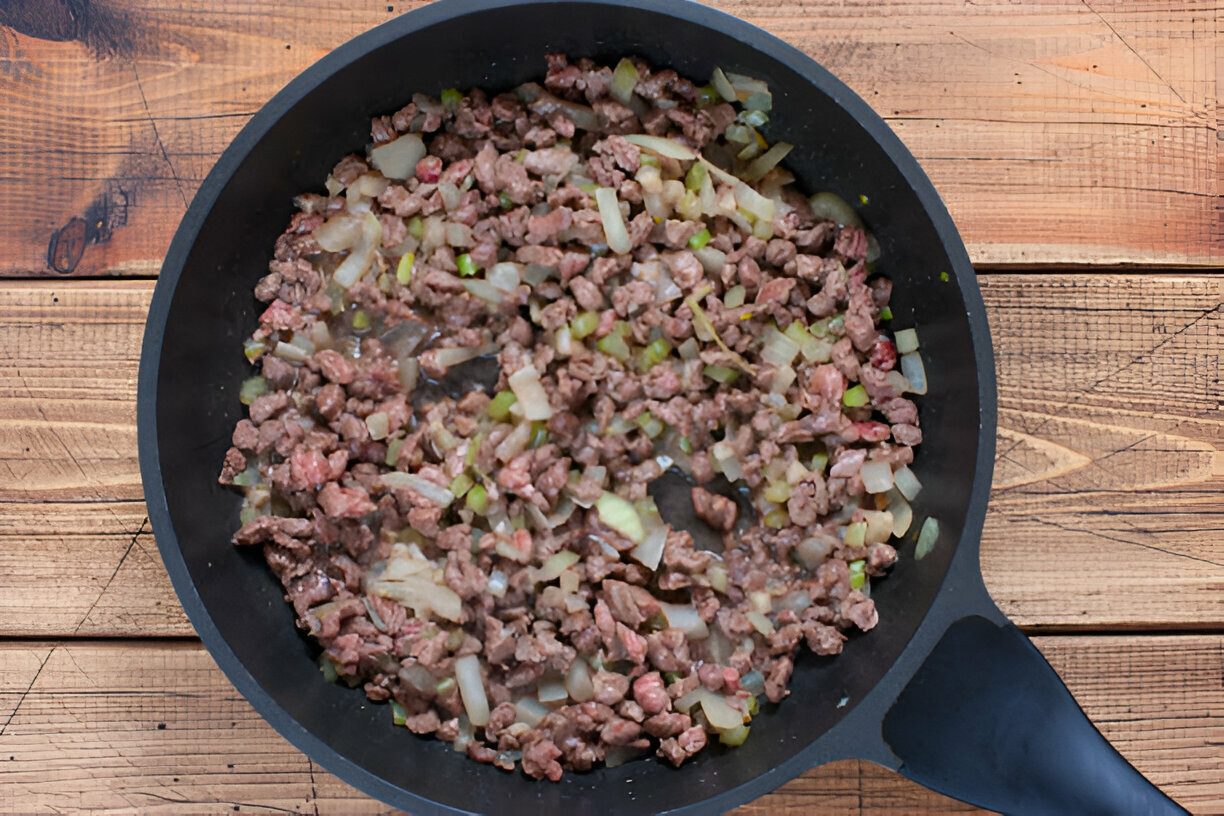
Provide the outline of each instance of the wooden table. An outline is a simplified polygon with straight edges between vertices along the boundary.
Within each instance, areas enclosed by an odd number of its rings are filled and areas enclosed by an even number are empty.
[[[995,336],[1000,398],[999,452],[982,556],[987,585],[1003,610],[1031,635],[1102,731],[1141,771],[1196,813],[1224,814],[1224,468],[1220,370],[1222,229],[1219,89],[1224,61],[1220,4],[1203,0],[842,0],[722,0],[717,4],[799,46],[840,76],[880,112],[920,159],[950,208],[977,266]],[[315,766],[265,725],[214,666],[179,608],[154,546],[138,478],[135,420],[136,371],[145,313],[164,250],[192,195],[224,146],[273,92],[339,43],[410,8],[399,0],[275,2],[271,0],[20,0],[0,4],[0,330],[0,808],[8,812],[382,812],[386,809]],[[745,815],[977,812],[866,763],[845,762],[816,770],[739,811]]]

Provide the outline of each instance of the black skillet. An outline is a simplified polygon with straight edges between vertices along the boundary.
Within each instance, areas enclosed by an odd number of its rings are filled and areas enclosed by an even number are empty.
[[[712,813],[753,800],[815,765],[846,758],[868,759],[942,792],[991,809],[1018,814],[1172,814],[1185,812],[1133,770],[1088,721],[1046,661],[990,601],[979,573],[978,549],[993,465],[996,399],[990,335],[974,272],[947,211],[915,160],[879,117],[852,91],[801,52],[739,19],[681,0],[535,2],[443,0],[387,23],[339,48],[293,81],[250,121],[205,180],[170,247],[151,305],[139,376],[139,444],[144,487],[159,548],[180,599],[204,643],[229,679],[279,732],[327,769],[375,797],[416,814],[487,812],[499,814]],[[893,573],[873,590],[881,613],[878,629],[850,640],[839,658],[801,658],[787,701],[755,719],[748,743],[736,750],[709,750],[677,771],[653,759],[566,777],[560,784],[539,783],[462,758],[443,742],[415,738],[359,692],[321,681],[311,644],[294,629],[292,612],[258,553],[240,551],[228,542],[238,522],[239,497],[215,482],[234,422],[243,415],[236,387],[249,372],[240,343],[257,323],[252,292],[299,191],[316,189],[338,157],[366,145],[370,114],[393,111],[416,90],[436,94],[445,87],[504,89],[541,76],[550,50],[611,61],[631,53],[699,79],[718,65],[760,78],[774,91],[774,112],[768,135],[797,145],[787,163],[810,191],[830,189],[857,203],[883,248],[878,268],[895,281],[894,326],[917,326],[931,386],[920,407],[925,439],[916,468],[925,485],[914,510],[941,520],[939,542],[923,561],[915,561],[907,544]]]

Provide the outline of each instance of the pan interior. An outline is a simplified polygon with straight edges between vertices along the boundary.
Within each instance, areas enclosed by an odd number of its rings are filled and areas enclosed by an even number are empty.
[[[727,22],[728,34],[657,10],[585,3],[534,3],[441,20],[420,31],[406,20],[394,21],[407,36],[379,45],[321,77],[248,150],[229,153],[219,167],[222,185],[190,248],[167,259],[167,275],[183,267],[168,308],[155,393],[160,480],[173,529],[157,529],[159,545],[180,557],[198,598],[183,596],[210,648],[229,669],[228,651],[273,705],[261,704],[262,713],[290,737],[304,730],[329,748],[315,758],[359,784],[363,771],[415,796],[461,810],[506,812],[656,812],[692,804],[748,782],[812,745],[875,685],[906,646],[941,584],[968,509],[979,441],[978,377],[964,295],[948,248],[896,158],[843,107],[847,91],[829,76],[786,55],[778,60],[776,41]],[[300,191],[316,190],[337,159],[367,143],[370,115],[397,110],[416,90],[436,95],[445,87],[481,87],[494,93],[543,75],[550,50],[609,62],[629,53],[701,80],[717,65],[768,81],[774,95],[773,120],[766,133],[797,145],[786,163],[809,192],[830,189],[857,203],[883,249],[877,269],[894,280],[894,327],[918,326],[932,392],[919,403],[925,438],[914,467],[926,486],[915,506],[917,519],[932,513],[944,522],[943,546],[918,563],[908,543],[893,574],[874,588],[881,621],[875,632],[852,638],[839,658],[802,658],[786,702],[754,720],[751,738],[740,750],[710,750],[678,772],[653,759],[587,774],[568,774],[560,785],[538,783],[461,758],[445,743],[418,738],[392,724],[387,708],[369,703],[361,692],[322,682],[311,643],[298,633],[279,586],[257,552],[239,551],[228,542],[238,523],[239,497],[215,482],[232,428],[243,413],[236,390],[249,371],[240,342],[256,325],[259,307],[251,295]],[[439,809],[405,796],[399,803],[419,814]],[[677,14],[714,21],[721,16],[683,6]]]

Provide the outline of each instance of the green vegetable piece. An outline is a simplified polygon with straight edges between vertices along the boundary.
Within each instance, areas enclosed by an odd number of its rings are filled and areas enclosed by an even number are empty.
[[[698,108],[706,107],[719,101],[721,97],[712,84],[700,87],[697,103]]]
[[[424,232],[424,224],[421,216],[417,215],[410,218],[407,224],[407,231],[412,237],[418,240],[422,239]]]
[[[759,710],[759,703],[756,696],[752,696],[748,698],[748,714],[752,716],[757,714]]]
[[[456,685],[456,680],[452,677],[447,677],[437,683],[435,690],[436,695],[441,697],[451,693]]]
[[[689,436],[681,436],[678,441],[678,446],[683,453],[691,455],[693,452],[693,446]]]
[[[708,170],[705,164],[698,162],[694,162],[688,171],[685,178],[685,186],[688,191],[699,192],[704,182],[708,175]]]
[[[480,447],[483,443],[486,436],[484,432],[479,432],[469,443],[465,457],[465,464],[469,467],[473,466],[476,460]]]
[[[640,157],[640,163],[644,165],[649,165],[657,167],[660,166],[659,158],[649,154],[643,153]]]
[[[741,112],[738,118],[741,122],[754,128],[761,128],[769,122],[769,117],[764,111],[758,110],[748,110]]]
[[[406,285],[410,282],[415,261],[415,253],[409,252],[402,256],[397,264],[396,275],[397,281],[402,285]]]
[[[791,490],[790,484],[785,480],[769,483],[763,492],[764,498],[768,501],[780,504],[786,502],[790,498]]]
[[[637,544],[641,544],[645,539],[645,533],[641,518],[633,505],[623,498],[613,493],[605,491],[596,501],[594,505],[601,521],[610,528]]]
[[[267,350],[263,342],[253,339],[249,339],[244,342],[244,353],[247,360],[253,362]]]
[[[487,512],[488,504],[487,489],[482,485],[478,484],[472,487],[467,493],[465,499],[466,506],[478,515],[483,515]]]
[[[406,724],[406,712],[400,703],[393,699],[390,701],[390,705],[393,716],[393,723],[396,725],[402,726]]]
[[[396,438],[388,441],[386,455],[384,461],[387,466],[395,467],[404,444],[404,439],[400,438]]]
[[[711,238],[711,234],[708,227],[695,234],[689,239],[688,244],[691,249],[697,250],[706,246],[709,242]]]
[[[828,453],[817,453],[812,456],[811,465],[809,470],[816,473],[822,473],[827,465],[828,461]]]
[[[599,351],[621,360],[622,362],[628,360],[631,355],[631,350],[620,333],[615,331],[598,340],[597,347]]]
[[[532,449],[538,449],[547,443],[549,436],[546,422],[541,420],[536,420],[531,422],[531,434],[528,446]]]
[[[332,660],[325,655],[320,655],[318,663],[321,672],[326,682],[333,683],[337,682],[338,678],[338,673]]]
[[[943,282],[947,282],[949,279],[949,274],[945,271],[940,273],[940,280]]]
[[[830,318],[826,318],[813,322],[808,328],[809,332],[813,334],[815,337],[823,339],[828,335]]]
[[[666,359],[670,353],[671,349],[670,343],[664,338],[660,337],[650,342],[646,347],[642,349],[640,356],[641,367],[643,371],[648,371],[656,365]]]
[[[666,685],[670,685],[683,678],[682,677],[679,672],[672,671],[670,672],[665,672],[663,676]]]
[[[441,101],[444,106],[453,111],[458,107],[464,97],[461,92],[454,88],[449,88],[442,91],[441,96]]]
[[[244,507],[240,512],[240,523],[244,525],[249,523],[260,517],[259,511],[252,507]]]
[[[844,543],[847,548],[856,548],[864,545],[867,528],[866,522],[861,521],[851,523],[846,529]]]
[[[586,311],[578,313],[571,323],[570,328],[572,339],[581,340],[593,333],[598,326],[599,320],[599,313],[592,311]]]
[[[852,590],[856,590],[861,589],[866,582],[867,577],[863,572],[854,573],[852,572],[850,576],[850,586]]]
[[[746,291],[744,286],[738,284],[728,289],[724,296],[724,305],[728,308],[738,308],[744,305],[746,297]]]
[[[779,508],[772,511],[765,516],[763,520],[766,525],[772,529],[780,529],[789,523],[789,516],[786,510]]]
[[[368,314],[359,308],[353,313],[351,321],[353,330],[364,330],[369,328],[370,324],[370,319]]]
[[[475,485],[473,480],[467,473],[461,473],[452,480],[449,489],[457,498],[462,498]]]
[[[499,422],[505,421],[508,417],[511,406],[517,402],[517,396],[510,390],[505,390],[496,394],[487,407],[486,411],[490,419]]]
[[[268,391],[268,382],[262,377],[254,377],[244,380],[240,388],[240,401],[245,405],[250,405],[260,396],[265,395]]]
[[[893,316],[891,308],[885,305],[880,311],[879,316],[881,320],[891,320]]]
[[[861,407],[869,403],[869,397],[864,387],[860,384],[852,387],[846,390],[843,396],[843,404],[847,407]]]
[[[648,411],[645,411],[641,414],[639,414],[635,421],[637,425],[641,428],[648,438],[653,439],[659,436],[664,429],[664,425],[662,421],[655,417]]]
[[[705,376],[721,384],[729,384],[735,381],[738,376],[739,372],[733,369],[719,365],[706,365],[703,370]]]
[[[844,335],[845,331],[844,324],[844,314],[839,314],[830,319],[828,325],[828,329],[829,333],[840,336]]]
[[[737,747],[743,744],[747,738],[750,731],[750,726],[742,724],[734,728],[723,731],[719,733],[719,742],[729,747]]]
[[[508,210],[513,207],[514,203],[507,193],[505,191],[501,191],[498,196],[499,205],[502,210]]]
[[[469,253],[463,253],[455,259],[460,275],[464,277],[473,277],[480,269]]]

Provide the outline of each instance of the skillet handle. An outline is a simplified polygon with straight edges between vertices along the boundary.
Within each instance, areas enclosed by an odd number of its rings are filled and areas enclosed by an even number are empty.
[[[902,764],[898,772],[929,788],[979,806],[1014,816],[1162,816],[1187,813],[1130,766],[1093,726],[1049,664],[1013,624],[1000,624],[972,615],[954,622],[894,703],[883,722],[883,737]]]

